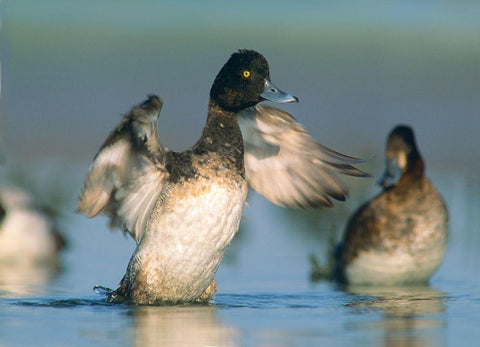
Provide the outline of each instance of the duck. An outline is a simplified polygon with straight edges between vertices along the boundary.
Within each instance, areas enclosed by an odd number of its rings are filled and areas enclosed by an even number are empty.
[[[426,284],[442,263],[446,249],[448,230],[448,211],[445,201],[425,173],[425,163],[418,148],[412,127],[405,125],[398,125],[389,134],[386,144],[386,166],[384,174],[379,180],[382,190],[377,196],[362,205],[351,217],[346,225],[343,239],[337,249],[337,278],[340,282],[355,286],[397,286]]]
[[[133,107],[107,138],[94,158],[80,194],[77,211],[91,217],[105,214],[110,220],[110,226],[120,228],[135,240],[136,245],[118,289],[106,293],[108,302],[127,302],[140,305],[167,305],[211,302],[217,289],[214,277],[225,251],[238,229],[249,186],[277,205],[298,208],[309,208],[332,205],[331,198],[342,201],[348,193],[337,174],[363,177],[366,173],[355,167],[362,160],[338,153],[317,143],[293,116],[274,107],[258,104],[263,101],[279,103],[296,103],[298,98],[281,90],[272,83],[268,63],[264,56],[252,49],[235,51],[220,70],[211,87],[206,122],[199,140],[190,148],[182,152],[171,151],[159,143],[157,124],[163,102],[157,95],[151,95],[143,102]]]
[[[42,265],[58,265],[60,252],[65,249],[66,243],[65,237],[59,232],[55,221],[51,214],[37,202],[31,194],[24,189],[14,186],[1,185],[0,190],[0,266],[4,265],[10,267],[14,266],[23,267],[34,267]]]

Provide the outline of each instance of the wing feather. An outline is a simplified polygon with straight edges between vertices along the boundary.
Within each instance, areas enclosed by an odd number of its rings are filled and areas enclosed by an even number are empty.
[[[250,186],[275,204],[297,208],[332,206],[331,198],[343,201],[349,193],[339,179],[338,174],[363,177],[370,176],[352,165],[363,162],[363,160],[338,153],[316,142],[303,127],[288,113],[273,107],[258,105],[240,112],[238,118],[244,141],[246,175]]]
[[[152,95],[144,102],[132,108],[130,112],[125,115],[121,123],[109,136],[95,157],[79,198],[77,211],[85,214],[91,218],[101,214],[109,216],[111,227],[120,227],[127,231],[138,243],[142,236],[151,213],[160,195],[165,181],[168,176],[165,166],[166,149],[159,144],[157,129],[158,118],[163,102],[156,96]]]

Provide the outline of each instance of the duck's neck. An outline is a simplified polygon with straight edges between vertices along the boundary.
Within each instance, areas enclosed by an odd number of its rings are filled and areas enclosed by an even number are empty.
[[[407,165],[406,172],[411,178],[415,179],[419,179],[423,177],[425,172],[425,165],[423,160],[419,152],[415,149],[413,149],[409,154],[407,160]]]
[[[425,165],[420,155],[417,151],[414,151],[409,154],[407,161],[407,167],[403,173],[397,185],[396,191],[403,194],[407,194],[412,189],[418,189],[419,185],[421,187],[424,181],[425,177]]]
[[[226,110],[220,107],[214,100],[210,99],[209,104],[207,121],[201,137],[194,147],[197,152],[209,152],[218,154],[222,157],[234,162],[237,168],[244,172],[243,155],[244,155],[242,134],[237,119],[237,112]]]

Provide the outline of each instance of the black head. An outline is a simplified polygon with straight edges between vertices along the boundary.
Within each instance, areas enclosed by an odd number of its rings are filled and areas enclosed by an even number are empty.
[[[403,125],[399,125],[392,130],[388,136],[386,148],[386,170],[383,178],[381,184],[385,186],[394,185],[405,172],[422,175],[424,171],[424,163],[417,147],[414,133],[411,127]]]
[[[240,50],[232,54],[230,58],[222,68],[215,79],[210,92],[210,97],[220,106],[224,109],[237,112],[241,110],[255,105],[264,100],[269,100],[277,102],[293,102],[298,101],[298,99],[281,91],[270,82],[270,75],[268,61],[259,53],[252,50]]]

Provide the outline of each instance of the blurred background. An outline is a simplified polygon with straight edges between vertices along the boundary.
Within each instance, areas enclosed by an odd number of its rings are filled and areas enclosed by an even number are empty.
[[[328,3],[320,1],[301,1],[294,4],[281,0],[271,4],[248,1],[237,2],[205,1],[201,6],[192,1],[108,1],[88,2],[26,1],[2,1],[2,117],[3,151],[12,163],[45,162],[45,158],[70,161],[90,159],[120,116],[149,93],[159,94],[165,102],[160,129],[162,142],[176,150],[186,149],[197,140],[204,123],[210,86],[216,74],[232,52],[240,48],[250,48],[260,51],[270,61],[272,78],[280,87],[300,97],[301,103],[287,107],[312,133],[320,142],[348,153],[371,156],[380,152],[387,132],[398,123],[410,123],[417,130],[421,148],[431,166],[444,165],[447,161],[451,166],[468,165],[479,162],[477,129],[480,125],[479,109],[480,5],[474,1],[441,1],[386,3],[382,1]]]
[[[1,57],[0,150],[2,161],[2,184],[15,184],[25,187],[59,214],[61,227],[70,245],[62,260],[64,271],[34,288],[34,295],[62,294],[70,297],[91,295],[91,287],[97,283],[115,287],[123,274],[134,245],[133,241],[108,231],[106,219],[91,220],[74,214],[76,199],[94,154],[124,113],[151,93],[161,96],[165,102],[160,121],[159,131],[162,144],[174,150],[185,150],[197,141],[205,121],[209,90],[215,76],[232,52],[241,48],[256,49],[269,60],[272,81],[280,88],[299,97],[300,103],[282,107],[296,117],[320,143],[342,153],[370,159],[361,167],[375,175],[370,179],[344,179],[351,192],[349,201],[321,211],[293,211],[274,206],[252,192],[240,231],[218,273],[219,293],[286,292],[324,290],[331,294],[332,287],[317,287],[309,282],[309,254],[315,254],[324,262],[330,238],[338,238],[349,214],[379,191],[375,183],[383,168],[385,138],[396,124],[409,124],[415,129],[420,150],[426,160],[427,172],[445,198],[451,214],[451,232],[447,257],[433,283],[446,292],[453,288],[471,288],[479,283],[474,280],[479,264],[480,156],[480,2],[466,0],[385,2],[381,1],[288,1],[262,2],[251,0],[236,2],[212,1],[24,1],[2,0],[1,5]]]

